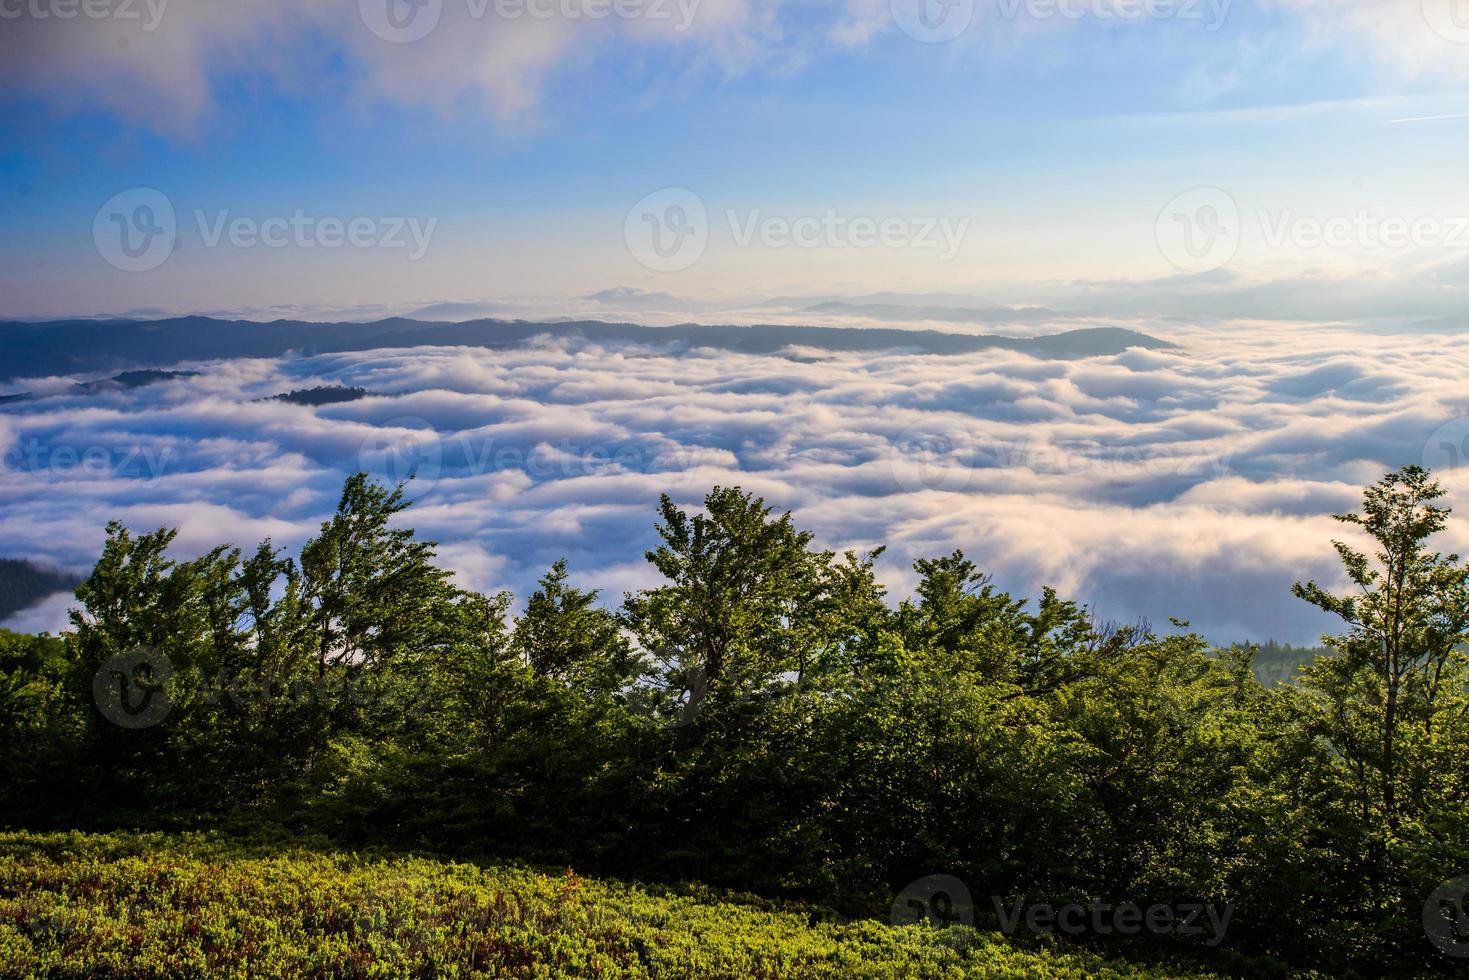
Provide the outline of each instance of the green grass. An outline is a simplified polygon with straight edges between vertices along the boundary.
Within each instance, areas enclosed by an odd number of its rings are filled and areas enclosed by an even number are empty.
[[[1182,976],[1061,949],[1019,949],[997,934],[822,920],[809,914],[705,893],[653,892],[634,886],[509,867],[234,844],[216,837],[193,836],[0,833],[0,976],[475,977],[832,978],[995,977],[1057,978]]]

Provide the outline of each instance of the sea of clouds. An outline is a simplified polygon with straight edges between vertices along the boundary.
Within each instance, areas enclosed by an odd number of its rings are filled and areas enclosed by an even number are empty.
[[[313,534],[335,506],[344,476],[362,468],[386,480],[411,479],[407,522],[441,544],[440,556],[466,587],[526,594],[553,560],[568,557],[578,585],[600,588],[609,604],[654,580],[646,560],[660,493],[692,508],[715,485],[739,485],[788,510],[829,549],[888,547],[878,567],[896,599],[912,588],[911,560],[961,548],[1006,587],[1032,594],[1049,584],[1115,620],[1182,618],[1214,640],[1313,641],[1328,624],[1288,594],[1296,579],[1338,580],[1330,540],[1347,531],[1329,516],[1356,506],[1362,486],[1405,462],[1434,465],[1460,506],[1469,504],[1469,479],[1461,458],[1469,447],[1469,337],[1373,333],[1328,326],[1241,322],[1166,333],[1178,348],[1062,362],[996,350],[960,356],[789,351],[780,355],[599,345],[564,335],[513,350],[427,348],[199,363],[197,375],[130,391],[85,395],[68,390],[73,379],[29,379],[6,387],[44,395],[0,408],[0,556],[34,557],[83,573],[96,558],[109,519],[141,530],[178,527],[177,555],[189,558],[225,541],[248,549],[266,537],[292,549]],[[261,398],[320,385],[362,386],[375,396],[317,409]],[[59,595],[11,619],[11,629],[60,629],[71,600]],[[1469,549],[1469,522],[1457,522],[1443,541],[1445,549]]]

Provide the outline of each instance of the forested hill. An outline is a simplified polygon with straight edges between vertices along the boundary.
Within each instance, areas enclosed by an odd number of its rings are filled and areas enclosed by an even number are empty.
[[[458,323],[430,322],[396,318],[369,323],[316,323],[288,320],[260,322],[187,317],[161,320],[78,320],[43,322],[0,322],[0,380],[146,367],[157,368],[192,360],[281,355],[291,351],[321,353],[430,345],[497,348],[521,344],[537,336],[574,334],[602,342],[635,342],[681,349],[700,346],[755,353],[773,353],[794,346],[836,351],[912,350],[924,353],[958,354],[987,349],[1015,350],[1053,359],[1117,354],[1131,347],[1168,348],[1173,344],[1124,328],[1100,327],[1027,338],[903,330],[772,325],[740,326],[687,325],[656,327],[598,321],[538,322],[483,319]]]
[[[0,621],[54,593],[70,590],[78,583],[76,579],[61,572],[45,568],[24,560],[0,559]]]

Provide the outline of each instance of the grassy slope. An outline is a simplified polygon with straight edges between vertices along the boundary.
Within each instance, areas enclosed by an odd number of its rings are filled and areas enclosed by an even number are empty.
[[[216,839],[130,835],[0,833],[0,976],[365,976],[659,977],[742,978],[809,977],[1021,977],[1052,978],[1181,976],[1067,951],[1017,949],[998,935],[890,927],[881,923],[815,921],[808,915],[713,897],[652,893],[627,885],[517,869],[409,858],[385,859],[307,850],[248,850]]]

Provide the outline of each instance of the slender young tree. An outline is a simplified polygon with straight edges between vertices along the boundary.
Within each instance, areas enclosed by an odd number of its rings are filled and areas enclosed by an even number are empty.
[[[536,675],[553,678],[585,693],[617,691],[631,676],[635,666],[630,644],[622,634],[616,615],[596,605],[600,593],[581,590],[569,585],[565,559],[556,561],[548,573],[539,580],[539,589],[529,597],[525,612],[516,619],[510,647]]]
[[[1294,585],[1294,594],[1344,621],[1347,633],[1323,638],[1341,657],[1320,663],[1308,676],[1308,685],[1335,701],[1335,743],[1345,758],[1378,787],[1363,786],[1391,832],[1397,832],[1403,819],[1401,756],[1404,724],[1431,731],[1447,682],[1463,659],[1459,649],[1469,638],[1469,572],[1456,555],[1439,555],[1426,542],[1445,528],[1450,511],[1436,504],[1445,493],[1422,467],[1408,465],[1365,490],[1362,513],[1337,515],[1335,519],[1359,529],[1371,541],[1371,554],[1341,540],[1333,542],[1354,590],[1337,596],[1313,581]]]

